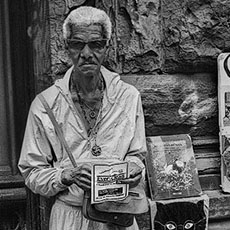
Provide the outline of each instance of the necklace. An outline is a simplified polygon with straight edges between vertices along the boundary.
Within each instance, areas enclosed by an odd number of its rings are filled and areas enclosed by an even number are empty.
[[[87,122],[89,126],[88,135],[92,135],[92,139],[94,140],[94,144],[92,148],[91,147],[91,152],[93,156],[100,156],[102,152],[102,151],[101,147],[97,145],[96,141],[97,135],[99,128],[101,112],[103,102],[104,90],[104,82],[102,78],[100,78],[100,83],[101,81],[100,88],[100,105],[98,111],[97,110],[96,105],[93,107],[89,106],[83,99],[80,94],[78,87],[75,84],[76,90],[76,91],[79,103],[83,113],[84,117]],[[98,114],[98,124],[96,124],[96,120]],[[87,112],[85,108],[89,108],[89,112]],[[89,120],[92,119],[92,121]]]
[[[96,102],[94,107],[89,106],[85,101],[82,96],[81,97],[80,91],[77,86],[77,95],[79,99],[79,103],[83,113],[85,119],[88,123],[90,127],[89,128],[89,134],[90,132],[94,126],[94,125],[96,122],[97,115],[98,115],[101,109],[103,99],[104,89],[104,83],[102,79],[100,77],[100,82],[101,82],[100,86],[99,97],[99,104],[100,102],[99,108],[97,108],[97,104]],[[86,110],[88,109],[89,111]]]
[[[82,104],[80,104],[82,108],[84,106],[89,109],[89,110],[88,114],[91,119],[96,119],[97,113],[96,105],[93,107],[89,106],[80,96],[79,98],[80,100],[78,101]],[[87,117],[86,115],[87,113],[84,109],[84,108],[82,109],[85,116],[86,117]],[[102,94],[101,92],[100,102],[101,104],[101,100]]]

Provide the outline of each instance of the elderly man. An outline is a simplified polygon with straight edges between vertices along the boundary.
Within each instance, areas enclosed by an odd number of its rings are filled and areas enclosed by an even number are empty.
[[[144,166],[142,161],[146,152],[144,121],[140,95],[134,87],[121,81],[118,74],[111,72],[102,65],[111,35],[111,21],[104,11],[91,7],[81,7],[72,11],[65,20],[63,27],[63,34],[68,52],[73,64],[62,79],[57,80],[55,84],[41,93],[48,103],[62,131],[68,145],[77,164],[84,159],[86,163],[73,167],[68,156],[64,150],[44,107],[40,100],[36,97],[33,102],[30,109],[19,164],[19,168],[25,180],[25,184],[35,193],[45,196],[55,196],[56,200],[52,208],[50,219],[50,230],[59,230],[116,229],[120,229],[119,227],[92,221],[85,218],[82,213],[82,206],[84,191],[88,191],[91,187],[91,170],[90,161],[96,158],[125,160],[131,163],[133,167],[129,177],[121,182],[135,188],[143,177]],[[133,225],[126,229],[139,229],[135,220]]]

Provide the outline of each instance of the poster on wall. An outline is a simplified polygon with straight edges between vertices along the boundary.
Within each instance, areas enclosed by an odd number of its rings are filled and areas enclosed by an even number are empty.
[[[192,142],[190,136],[186,134],[182,134],[180,135],[159,136],[151,137],[147,137],[148,157],[146,163],[151,195],[152,200],[157,200],[184,197],[198,196],[202,194],[202,192],[198,176],[198,171],[196,165],[194,153],[192,146]]]
[[[230,193],[230,53],[223,53],[219,55],[218,60],[218,98],[219,120],[219,127],[220,131],[219,136],[220,147],[221,161],[221,187],[224,192],[226,192]]]

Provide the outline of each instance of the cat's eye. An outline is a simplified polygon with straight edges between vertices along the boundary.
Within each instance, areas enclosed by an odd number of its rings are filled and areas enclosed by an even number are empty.
[[[176,226],[174,224],[170,223],[168,224],[166,224],[167,229],[170,230],[175,230],[176,228]]]
[[[192,228],[194,224],[191,222],[189,222],[185,224],[184,229],[188,230]]]

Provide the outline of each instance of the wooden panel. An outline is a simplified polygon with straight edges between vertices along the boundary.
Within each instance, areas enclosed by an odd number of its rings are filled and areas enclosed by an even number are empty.
[[[26,192],[25,188],[14,188],[10,189],[0,189],[0,202],[13,201],[18,200],[16,201],[21,200],[26,200]]]

